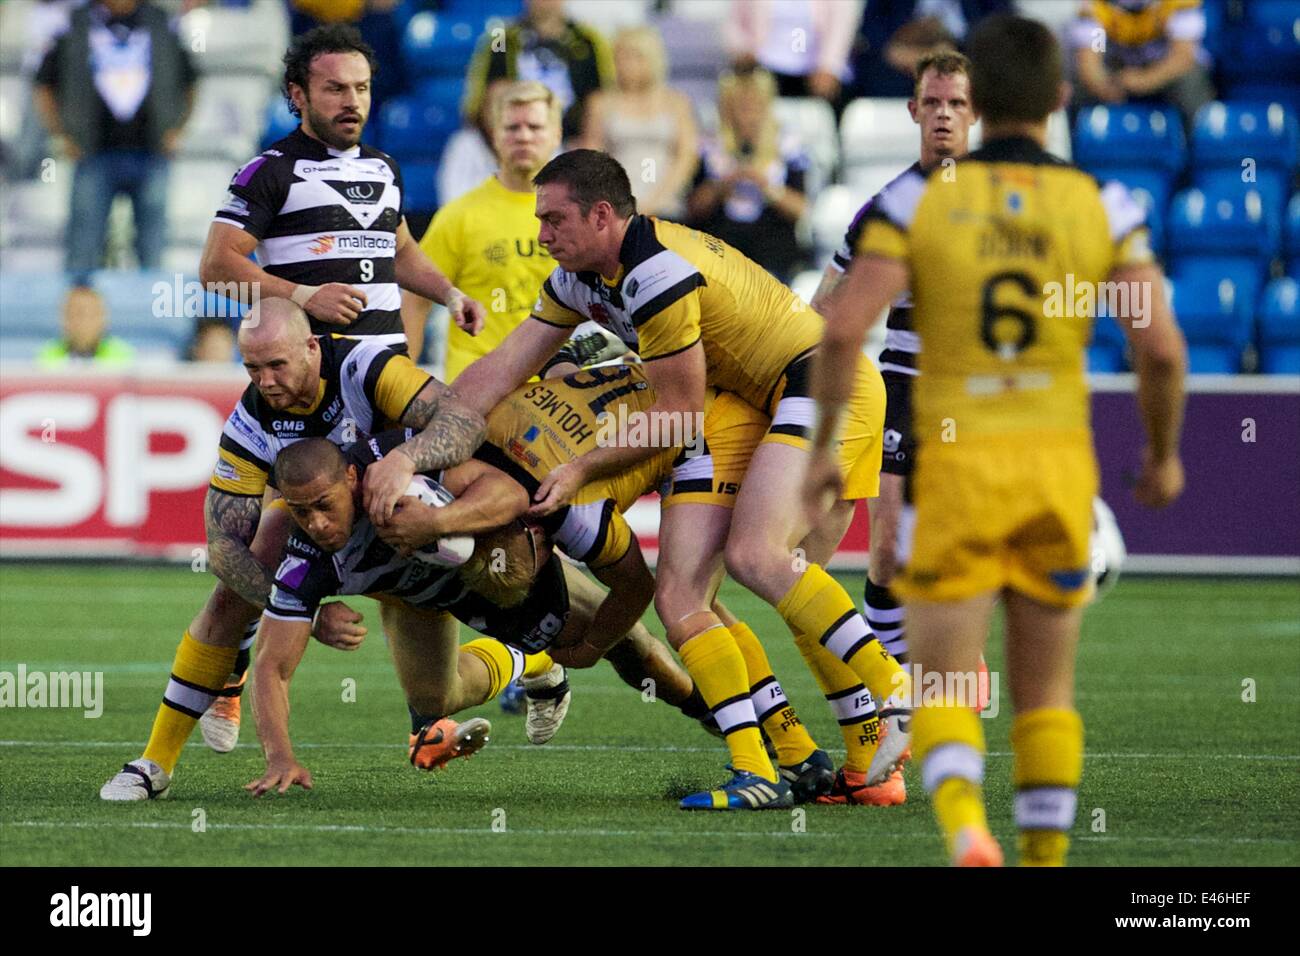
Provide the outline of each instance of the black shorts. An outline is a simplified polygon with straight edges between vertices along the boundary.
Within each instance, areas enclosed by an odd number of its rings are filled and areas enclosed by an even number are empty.
[[[915,457],[916,445],[912,424],[912,390],[915,376],[885,370],[882,375],[886,390],[886,406],[883,437],[882,473],[906,477],[911,474]]]
[[[561,560],[553,555],[540,570],[524,601],[512,608],[502,608],[476,593],[468,591],[445,608],[459,620],[479,632],[530,654],[546,650],[564,627],[570,611],[570,600]]]

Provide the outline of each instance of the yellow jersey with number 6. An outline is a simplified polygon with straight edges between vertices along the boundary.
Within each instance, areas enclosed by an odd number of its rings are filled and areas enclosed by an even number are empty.
[[[1027,138],[995,140],[957,164],[954,176],[913,174],[884,196],[869,213],[855,253],[900,259],[909,266],[915,305],[914,328],[923,342],[915,398],[915,425],[919,441],[961,442],[965,437],[994,434],[1085,433],[1089,425],[1084,360],[1098,294],[1119,296],[1131,309],[1162,290],[1110,289],[1103,285],[1114,268],[1152,261],[1143,209],[1119,182],[1102,186],[1088,174],[1051,155]]]

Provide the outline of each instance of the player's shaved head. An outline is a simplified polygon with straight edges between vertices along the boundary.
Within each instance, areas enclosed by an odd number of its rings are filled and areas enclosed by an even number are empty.
[[[303,309],[289,299],[271,297],[260,299],[254,303],[248,315],[241,323],[237,339],[242,353],[247,346],[262,346],[283,338],[296,342],[304,342],[311,334],[309,321]]]
[[[995,14],[980,21],[970,39],[969,50],[972,96],[976,110],[982,115],[986,124],[1041,122],[1060,104],[1063,70],[1060,46],[1049,28],[1038,21],[1009,14]]]
[[[275,485],[283,491],[290,488],[300,488],[322,478],[331,484],[343,481],[346,475],[346,464],[342,453],[336,444],[325,438],[306,438],[290,444],[277,455],[273,468]]]
[[[265,401],[276,410],[308,405],[315,400],[320,380],[320,345],[312,333],[306,313],[288,298],[260,298],[240,326],[237,339],[244,367]]]

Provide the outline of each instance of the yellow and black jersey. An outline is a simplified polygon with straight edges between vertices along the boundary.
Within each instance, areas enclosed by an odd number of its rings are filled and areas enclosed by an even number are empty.
[[[256,387],[250,384],[224,425],[219,448],[219,456],[210,485],[215,490],[239,496],[261,496],[268,484],[271,469],[279,450],[299,439],[323,436],[341,446],[357,439],[358,434],[377,431],[399,422],[407,407],[431,378],[408,359],[374,340],[328,335],[319,338],[321,353],[320,382],[316,398],[310,406],[277,411],[267,404]]]
[[[656,397],[641,368],[631,364],[588,369],[563,378],[527,383],[514,391],[495,407],[487,419],[487,439],[474,456],[503,470],[532,494],[553,469],[605,444],[640,439],[630,430],[619,433],[629,422],[636,428],[637,415],[651,409]],[[632,542],[631,530],[621,516],[642,495],[658,486],[669,474],[681,448],[666,446],[659,454],[612,477],[596,480],[580,490],[573,502],[544,522],[559,548],[573,558],[597,569],[620,560]],[[646,434],[644,440],[661,441],[664,436]]]
[[[783,372],[795,359],[815,346],[821,338],[823,321],[787,287],[741,253],[715,237],[679,224],[639,215],[632,218],[621,247],[619,276],[611,283],[595,272],[571,273],[557,267],[544,284],[532,318],[567,329],[589,318],[615,334],[646,362],[675,355],[702,341],[706,359],[708,385],[734,392],[758,410],[768,411]]]
[[[1101,185],[1085,172],[1050,155],[1028,138],[996,139],[958,163],[954,182],[913,174],[886,193],[870,211],[854,254],[900,259],[909,265],[914,303],[913,328],[924,342],[942,342],[944,347],[920,351],[915,398],[915,431],[922,444],[951,432],[959,443],[972,436],[1053,434],[1086,437],[1089,420],[1083,353],[1090,337],[1096,297],[1114,268],[1152,261],[1143,209],[1118,182]]]
[[[1125,3],[1118,0],[1088,0],[1081,5],[1078,19],[1070,26],[1070,39],[1075,46],[1091,46],[1096,42],[1096,30],[1104,31],[1108,53],[1122,66],[1145,66],[1167,55],[1170,41],[1186,40],[1198,43],[1204,39],[1208,26],[1201,0],[1155,0],[1142,4]]]

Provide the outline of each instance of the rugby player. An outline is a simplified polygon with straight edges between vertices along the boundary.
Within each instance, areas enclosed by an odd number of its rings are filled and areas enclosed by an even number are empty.
[[[772,420],[745,473],[743,485],[711,481],[710,504],[668,509],[660,533],[660,565],[654,603],[669,636],[726,734],[736,775],[726,787],[683,800],[685,808],[757,808],[788,804],[788,789],[763,750],[741,653],[711,604],[724,564],[734,579],[773,604],[795,633],[814,643],[812,653],[839,657],[882,701],[907,682],[899,666],[875,640],[847,592],[817,564],[807,564],[791,550],[810,530],[790,501],[796,499],[812,420],[807,379],[822,320],[765,271],[718,239],[670,222],[637,215],[626,173],[612,157],[594,150],[575,150],[556,157],[534,178],[541,240],[559,265],[545,283],[534,315],[458,378],[457,393],[484,412],[543,365],[575,325],[590,318],[617,335],[643,359],[656,399],[649,416],[692,417],[703,410],[708,386],[732,392]],[[851,517],[854,500],[876,494],[884,397],[880,375],[868,364],[857,377],[853,421],[842,437],[843,460],[851,472],[844,500],[825,508],[826,536],[837,541]],[[535,514],[553,513],[590,481],[618,473],[656,455],[657,448],[617,443],[590,451],[550,472],[535,494]],[[368,501],[373,520],[384,521],[411,475],[404,462],[384,462],[389,477]],[[869,783],[884,779],[907,747],[906,715],[897,710],[891,745]],[[740,799],[741,792],[764,794],[764,800]],[[735,521],[723,501],[734,497]]]
[[[1059,48],[1049,29],[1034,20],[999,14],[980,22],[970,42],[972,103],[985,123],[985,145],[957,164],[955,177],[910,173],[869,210],[844,280],[827,301],[827,325],[813,380],[818,423],[803,497],[811,509],[841,486],[832,440],[853,379],[866,330],[884,306],[910,287],[914,299],[913,326],[924,342],[943,343],[920,353],[914,389],[917,454],[895,586],[905,602],[913,662],[927,672],[969,676],[976,667],[998,599],[1006,612],[1006,651],[1015,717],[1011,732],[1021,864],[1063,865],[1082,771],[1083,728],[1074,706],[1074,664],[1082,608],[1092,592],[1089,545],[1097,471],[1092,449],[1084,355],[1093,319],[1086,311],[1050,314],[1045,305],[1053,283],[1125,283],[1133,309],[1120,318],[1135,358],[1137,396],[1147,440],[1135,495],[1145,505],[1161,508],[1177,498],[1184,484],[1179,451],[1186,347],[1164,299],[1162,274],[1150,251],[1143,209],[1120,183],[1100,183],[1044,150],[1048,116],[1068,99]],[[934,702],[927,696],[914,710],[914,745],[951,859],[956,865],[1001,865],[1003,852],[988,830],[982,791],[985,745],[979,719],[955,694]]]
[[[905,484],[914,460],[915,444],[911,428],[911,382],[916,373],[916,356],[922,345],[911,325],[912,297],[905,292],[892,303],[886,321],[886,341],[878,363],[887,393],[879,496],[868,500],[870,519],[870,562],[865,584],[864,607],[869,626],[893,657],[905,664],[907,650],[902,607],[889,589],[897,567],[896,545]],[[967,151],[970,126],[978,119],[971,106],[967,59],[959,53],[944,51],[926,56],[918,63],[914,97],[908,101],[908,111],[920,130],[921,159],[893,180],[858,211],[849,227],[843,244],[830,261],[810,305],[819,313],[847,270],[868,212],[910,174],[926,174]],[[895,770],[887,783],[872,788],[865,786],[865,777],[851,768],[840,768],[836,791],[827,801],[878,802],[886,789],[891,802],[904,802],[907,793],[901,770]],[[835,694],[839,685],[824,680],[819,670],[814,669],[828,696]]]
[[[446,387],[379,342],[334,336],[314,337],[302,308],[284,299],[266,298],[255,304],[237,339],[251,382],[225,424],[205,505],[208,562],[219,581],[206,604],[181,637],[164,697],[142,757],[129,763],[99,791],[105,800],[142,800],[165,794],[183,746],[195,724],[222,691],[231,673],[243,655],[245,661],[289,528],[287,514],[279,507],[263,508],[270,471],[278,451],[302,438],[325,437],[340,444],[355,440],[357,434],[397,422],[422,431],[401,445],[400,455],[419,460],[422,470],[447,466],[467,458],[483,437],[484,419],[449,393]],[[236,733],[218,741],[224,750],[233,749]]]
[[[399,546],[385,541],[359,508],[364,471],[401,440],[401,434],[391,432],[363,439],[343,451],[321,438],[299,442],[278,456],[274,473],[299,531],[291,535],[261,625],[254,681],[257,721],[269,764],[265,778],[248,786],[256,792],[311,780],[293,758],[287,731],[289,681],[305,649],[314,613],[324,596],[364,593],[381,599],[385,627],[412,712],[411,760],[425,767],[474,752],[486,742],[487,722],[479,719],[460,728],[446,718],[453,712],[488,701],[516,677],[538,677],[554,668],[548,649],[577,645],[605,632],[598,607],[600,593],[579,572],[550,557],[543,534],[512,517],[527,509],[528,495],[511,477],[480,461],[470,461],[434,476],[433,490],[446,493],[440,508],[407,496],[396,513],[421,515],[405,523]],[[690,678],[636,621],[614,635],[637,657],[637,673],[618,672],[639,692],[648,676],[665,703],[693,697]],[[431,528],[437,538],[471,535],[477,540],[469,557],[440,549],[430,560],[423,544],[411,545],[414,528]],[[543,744],[553,736],[568,709],[567,685],[560,706],[530,709],[529,740]],[[496,641],[478,640],[458,649],[455,632],[441,629],[439,612],[448,612]]]
[[[461,293],[418,249],[402,215],[402,177],[395,159],[359,142],[370,113],[374,53],[353,27],[337,23],[320,26],[294,38],[285,56],[283,91],[300,127],[239,168],[209,230],[200,265],[200,279],[248,296],[257,288],[262,296],[287,298],[306,309],[316,335],[337,331],[373,337],[399,351],[406,351],[399,288],[445,304],[457,325],[473,335],[483,326],[484,307]]]
[[[451,283],[490,307],[482,331],[473,336],[453,324],[448,332],[444,379],[450,384],[468,365],[500,344],[512,330],[527,318],[540,286],[555,264],[537,238],[532,178],[559,148],[561,137],[561,105],[553,91],[537,81],[509,83],[492,95],[488,114],[493,148],[500,169],[471,191],[440,208],[418,246]],[[412,355],[419,356],[431,303],[413,292],[402,293],[402,309]]]
[[[659,454],[611,478],[599,479],[580,489],[572,503],[540,520],[559,550],[588,567],[609,590],[582,641],[551,651],[555,660],[572,667],[591,666],[605,654],[627,682],[635,687],[643,668],[628,641],[609,646],[637,623],[654,595],[655,583],[624,513],[644,495],[660,489],[664,509],[690,503],[711,492],[707,478],[700,488],[700,475],[714,472],[723,483],[739,483],[749,459],[768,428],[769,419],[730,393],[709,394],[701,431],[662,436]],[[649,424],[644,416],[656,399],[642,368],[633,364],[581,370],[567,363],[571,346],[565,346],[545,370],[574,369],[573,374],[521,386],[504,399],[488,417],[487,438],[474,457],[513,479],[519,488],[512,508],[494,515],[501,523],[524,515],[534,492],[551,471],[607,441],[616,440],[620,425]],[[829,757],[817,747],[775,677],[763,648],[751,629],[728,612],[715,598],[713,608],[733,635],[746,665],[746,682],[758,722],[770,742],[797,803],[825,793],[833,781]],[[440,534],[457,531],[446,510],[405,509],[397,513],[380,536],[410,548],[432,543]],[[678,705],[685,715],[705,719],[710,711],[692,684],[692,700]]]

